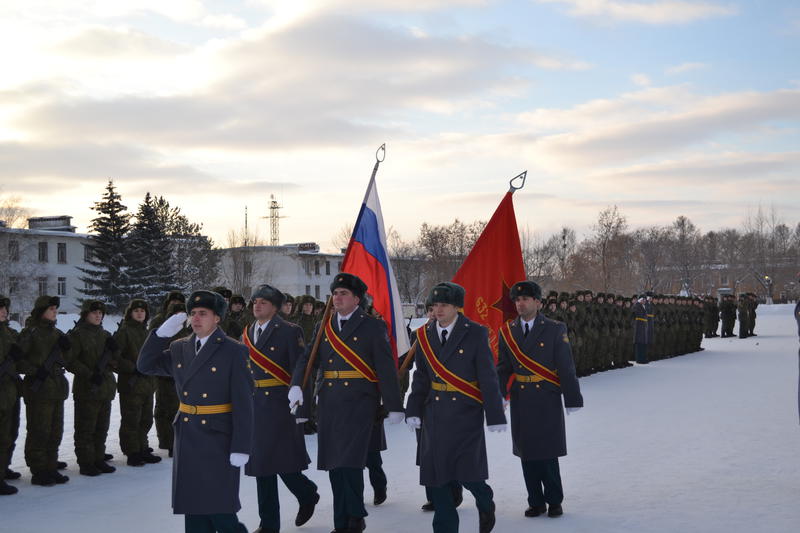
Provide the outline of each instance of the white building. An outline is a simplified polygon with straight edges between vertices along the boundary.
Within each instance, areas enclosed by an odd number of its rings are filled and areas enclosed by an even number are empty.
[[[308,294],[324,302],[330,294],[329,288],[334,276],[341,271],[343,254],[320,253],[318,243],[309,243],[289,244],[277,246],[256,246],[221,249],[219,284],[231,289],[234,293],[249,298],[256,287],[265,283],[294,296]]]
[[[35,299],[41,295],[55,295],[61,298],[60,313],[77,312],[80,306],[79,300],[83,295],[77,291],[85,285],[79,278],[83,275],[77,267],[91,267],[85,261],[89,235],[76,233],[70,216],[28,218],[28,229],[9,228],[0,220],[0,293],[11,298],[11,319],[22,322],[32,309]]]

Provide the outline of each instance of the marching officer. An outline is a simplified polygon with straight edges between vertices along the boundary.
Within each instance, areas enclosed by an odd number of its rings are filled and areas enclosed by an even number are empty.
[[[479,513],[479,532],[487,533],[493,529],[495,522],[495,507],[492,488],[485,481],[488,477],[488,465],[483,425],[484,417],[491,432],[505,431],[507,427],[495,366],[486,328],[466,318],[459,310],[464,304],[465,290],[459,285],[445,281],[435,286],[431,293],[435,320],[417,330],[419,353],[406,409],[407,424],[414,429],[421,428],[419,447],[420,483],[428,488],[434,506],[433,531],[437,533],[458,532],[459,520],[455,505],[452,481],[458,481],[474,495]]]
[[[636,362],[640,364],[646,364],[649,362],[647,357],[648,335],[648,322],[647,313],[645,307],[645,299],[642,297],[638,297],[633,307],[633,320],[635,357]]]
[[[185,529],[187,533],[247,533],[246,527],[238,521],[240,468],[246,464],[251,453],[253,422],[253,379],[249,367],[247,348],[229,337],[218,327],[227,310],[227,304],[220,294],[202,289],[191,294],[186,306],[191,316],[192,335],[172,342],[171,338],[180,332],[186,319],[186,313],[175,314],[149,335],[142,348],[137,364],[139,371],[149,375],[172,376],[181,402],[175,432],[172,505],[174,514],[185,514]]]
[[[541,316],[541,289],[535,282],[521,281],[512,286],[510,296],[516,306],[518,317],[502,326],[499,333],[498,377],[501,389],[505,394],[510,377],[514,378],[510,393],[510,400],[513,453],[520,457],[528,495],[528,509],[524,512],[527,517],[541,516],[546,510],[548,517],[562,516],[563,491],[559,468],[558,457],[566,455],[566,439],[562,395],[568,413],[583,407],[583,401],[572,357],[566,325]]]
[[[25,377],[23,383],[23,396],[26,408],[26,421],[25,460],[32,473],[31,484],[45,486],[65,483],[70,479],[57,470],[67,465],[58,462],[58,451],[63,434],[64,403],[69,393],[69,385],[63,373],[71,344],[69,338],[56,327],[57,311],[60,304],[60,298],[43,295],[36,299],[29,321],[20,334],[18,343],[23,354],[16,367]]]
[[[243,333],[243,342],[249,348],[251,368],[255,379],[253,452],[245,470],[246,475],[256,477],[260,523],[257,533],[277,533],[280,528],[280,510],[277,480],[278,476],[297,499],[300,507],[295,520],[296,527],[305,524],[312,516],[319,497],[316,484],[301,473],[311,463],[307,453],[301,421],[292,416],[288,402],[288,392],[292,374],[306,348],[300,327],[283,320],[278,314],[285,298],[282,293],[269,285],[260,285],[252,296],[252,310],[255,320]]]
[[[136,366],[140,350],[147,337],[147,323],[149,316],[149,307],[146,301],[141,299],[134,299],[129,304],[125,312],[124,319],[113,336],[120,348],[120,357],[118,363],[118,390],[120,397],[121,422],[119,432],[120,443],[122,451],[127,457],[127,465],[132,466],[140,466],[160,462],[161,458],[153,454],[148,442],[148,434],[153,424],[153,405],[157,378],[144,375],[137,370]]]
[[[73,387],[74,411],[74,443],[80,474],[93,477],[105,473],[113,473],[116,469],[105,462],[105,445],[110,422],[111,404],[116,394],[116,383],[112,371],[118,367],[119,348],[114,338],[102,326],[106,308],[104,303],[98,300],[86,300],[82,306],[79,321],[69,333],[71,344],[70,356],[67,361],[67,369],[74,374]]]
[[[335,312],[318,333],[323,335],[318,351],[320,379],[318,386],[318,469],[328,471],[333,494],[335,533],[358,533],[365,528],[364,484],[363,473],[370,445],[370,440],[381,400],[388,412],[389,423],[399,423],[404,419],[395,362],[391,351],[385,322],[369,316],[359,306],[367,291],[367,285],[357,276],[347,273],[338,273],[331,284],[332,305]],[[303,395],[301,387],[310,352],[306,351],[293,376],[288,398],[291,405],[302,405]]]
[[[17,488],[6,483],[5,479],[18,479],[21,475],[8,469],[13,453],[18,431],[20,410],[19,399],[19,385],[20,379],[16,369],[16,361],[20,359],[22,354],[16,342],[16,333],[8,325],[8,314],[10,306],[10,299],[0,295],[0,495],[10,495],[18,492]]]

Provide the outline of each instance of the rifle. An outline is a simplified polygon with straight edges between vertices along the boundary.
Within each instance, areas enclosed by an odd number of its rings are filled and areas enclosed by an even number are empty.
[[[58,339],[54,344],[47,358],[44,362],[42,366],[49,375],[56,363],[62,367],[66,364],[63,359]],[[45,378],[36,377],[30,387],[32,392],[37,392],[41,387]]]
[[[109,363],[115,348],[116,342],[109,343],[109,341],[113,339],[113,337],[107,337],[104,347],[104,351],[96,366],[95,370],[96,374],[102,375]],[[93,383],[90,390],[93,394],[99,389],[100,385]]]

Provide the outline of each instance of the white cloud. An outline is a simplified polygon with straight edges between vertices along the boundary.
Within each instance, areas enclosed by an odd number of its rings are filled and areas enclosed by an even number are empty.
[[[666,69],[666,73],[670,75],[674,75],[696,70],[699,70],[707,68],[707,64],[700,62],[687,62],[677,65],[671,66]]]
[[[646,87],[651,85],[652,83],[651,79],[647,75],[640,73],[631,75],[631,81],[636,85],[642,87]]]
[[[570,16],[603,19],[610,18],[616,20],[631,22],[640,22],[650,24],[673,24],[686,23],[702,19],[736,14],[736,9],[731,6],[708,2],[675,0],[658,0],[651,2],[639,2],[620,0],[534,0],[540,3],[550,3],[565,4],[570,8],[566,11]]]

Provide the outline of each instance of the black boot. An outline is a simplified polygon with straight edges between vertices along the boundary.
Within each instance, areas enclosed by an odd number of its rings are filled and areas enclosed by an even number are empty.
[[[57,470],[63,470],[67,468],[67,463],[62,461],[57,461]]]
[[[69,477],[60,473],[57,471],[53,471],[49,473],[51,477],[55,482],[57,484],[63,484],[68,482],[69,481]]]
[[[146,462],[142,459],[141,454],[137,453],[128,454],[127,463],[128,466],[137,467],[144,466]]]
[[[495,518],[495,505],[492,501],[491,510],[486,512],[479,512],[479,533],[487,533],[491,532],[494,527],[496,519]]]
[[[6,483],[4,480],[0,480],[0,495],[12,495],[17,493],[19,490],[15,487]]]
[[[105,452],[103,461],[108,461],[113,460],[113,455],[106,453]]]
[[[170,448],[168,450],[168,457],[172,458],[173,456],[173,450],[174,449]]]
[[[140,459],[145,463],[150,464],[154,464],[160,462],[162,458],[153,454],[150,452],[146,452],[139,454]]]
[[[548,511],[546,505],[538,505],[536,506],[528,507],[524,513],[526,517],[536,517],[544,514]]]
[[[421,506],[421,510],[426,511],[434,511],[435,509],[434,504],[431,502],[427,502]]]
[[[454,503],[454,507],[458,508],[463,501],[463,486],[459,484],[451,489],[452,491]]]
[[[387,489],[385,486],[380,488],[374,488],[374,495],[373,504],[377,506],[385,502],[387,498]]]
[[[295,525],[299,527],[305,524],[313,515],[316,505],[320,499],[319,493],[315,493],[313,498],[311,502],[306,504],[300,505],[298,512],[296,516]]]
[[[20,478],[21,477],[21,473],[14,471],[9,468],[6,468],[4,478],[7,480],[15,480]]]
[[[556,504],[558,505],[550,505],[548,511],[548,516],[552,518],[560,516],[563,514],[563,510],[561,504]]]
[[[32,475],[31,482],[32,485],[45,486],[52,486],[56,484],[55,480],[51,477],[50,473],[46,472],[42,472],[38,473],[35,473]]]
[[[101,471],[94,465],[80,465],[79,468],[79,473],[84,476],[95,477],[100,475]]]
[[[348,533],[360,533],[366,529],[366,524],[364,518],[358,518],[350,517],[348,521],[348,526],[346,530],[344,530]]]
[[[98,461],[100,462],[95,463],[95,467],[103,474],[112,473],[116,471],[116,468],[110,465],[109,465],[103,461]]]

